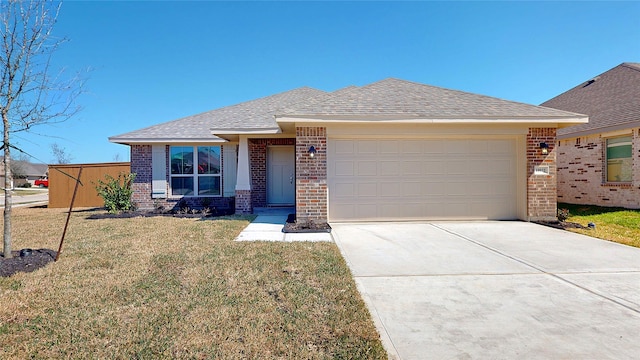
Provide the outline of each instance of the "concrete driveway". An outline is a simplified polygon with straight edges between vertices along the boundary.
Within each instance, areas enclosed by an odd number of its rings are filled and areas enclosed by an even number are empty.
[[[391,359],[640,359],[640,249],[625,246],[526,222],[433,222],[429,223],[394,223],[332,224],[334,238],[351,270],[379,331]]]

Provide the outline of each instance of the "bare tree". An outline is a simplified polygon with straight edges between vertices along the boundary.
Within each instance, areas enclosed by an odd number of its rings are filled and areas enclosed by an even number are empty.
[[[52,143],[54,144],[51,144],[51,149],[54,157],[54,161],[52,161],[56,164],[69,164],[73,158],[73,156],[68,153],[67,152],[66,148],[62,147],[56,143]]]
[[[63,71],[54,71],[51,67],[51,57],[58,47],[68,40],[53,36],[52,32],[60,10],[61,3],[57,1],[37,0],[26,1],[12,0],[1,0],[0,5],[0,112],[3,124],[3,140],[1,148],[4,152],[5,186],[4,230],[3,237],[3,254],[5,258],[11,258],[11,215],[12,209],[11,186],[12,182],[11,161],[11,149],[19,149],[11,142],[11,134],[15,132],[26,131],[39,124],[65,121],[79,111],[74,102],[82,89],[82,81],[77,77],[63,78]]]
[[[11,159],[11,171],[13,179],[26,179],[28,176],[27,172],[27,168],[29,164],[29,159],[26,155],[19,153],[17,156],[13,156],[13,159]]]

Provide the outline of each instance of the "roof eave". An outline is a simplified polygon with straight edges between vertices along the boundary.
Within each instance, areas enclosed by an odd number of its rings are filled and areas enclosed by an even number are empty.
[[[487,123],[494,124],[498,123],[511,124],[539,123],[548,124],[557,124],[558,127],[564,127],[568,126],[588,123],[588,117],[584,116],[548,117],[536,117],[532,116],[522,117],[470,117],[458,118],[436,117],[431,118],[427,117],[406,117],[384,116],[322,116],[294,115],[277,117],[276,121],[281,124],[300,123],[315,123],[319,122],[342,123],[361,123],[366,122],[379,123],[442,124],[476,124]]]
[[[598,134],[623,130],[629,129],[640,128],[640,120],[638,121],[628,122],[626,123],[603,127],[586,129],[585,130],[575,131],[564,134],[559,134],[557,137],[559,140],[573,138],[590,135]]]
[[[228,141],[220,137],[213,138],[209,137],[205,138],[140,138],[115,137],[109,137],[108,140],[113,143],[121,144],[125,145],[142,144],[172,144],[195,143],[223,143]]]
[[[222,135],[238,135],[269,134],[277,134],[282,132],[280,128],[256,128],[234,129],[211,129],[212,134],[217,136]]]

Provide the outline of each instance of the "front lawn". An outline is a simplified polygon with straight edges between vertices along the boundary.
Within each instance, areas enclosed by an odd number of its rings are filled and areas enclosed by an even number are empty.
[[[236,242],[232,241],[248,222],[248,217],[231,217],[216,219],[177,218],[173,217],[95,218],[96,211],[73,212],[60,260],[32,273],[20,273],[0,280],[0,359],[19,358],[241,358],[264,359],[272,358],[305,359],[352,358],[383,359],[386,355],[374,326],[349,271],[334,243],[298,243]],[[57,250],[66,215],[65,209],[39,209],[15,208],[13,221],[14,250],[47,248]]]
[[[591,236],[632,246],[640,247],[640,210],[632,210],[620,208],[614,208],[584,205],[565,204],[559,203],[557,209],[569,209],[569,216],[567,221],[578,223],[586,227],[590,223],[595,223],[596,229],[570,229],[570,230]]]

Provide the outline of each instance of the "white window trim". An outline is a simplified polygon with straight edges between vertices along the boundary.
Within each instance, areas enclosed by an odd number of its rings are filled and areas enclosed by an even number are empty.
[[[222,165],[223,161],[223,147],[219,144],[202,144],[198,145],[169,145],[169,154],[168,158],[169,164],[168,179],[169,177],[169,198],[173,199],[188,198],[201,198],[212,197],[216,198],[223,197],[224,181]],[[194,174],[172,174],[170,170],[171,164],[171,149],[175,147],[192,147],[194,156],[194,164],[197,163],[198,147],[216,147],[220,148],[220,173],[216,174],[198,174],[196,170],[198,166],[193,166]],[[198,177],[219,177],[220,181],[220,194],[216,195],[202,195],[196,194],[198,191]],[[184,177],[192,177],[194,180],[193,187],[194,185],[194,195],[173,195],[172,179],[175,177],[177,178]]]

